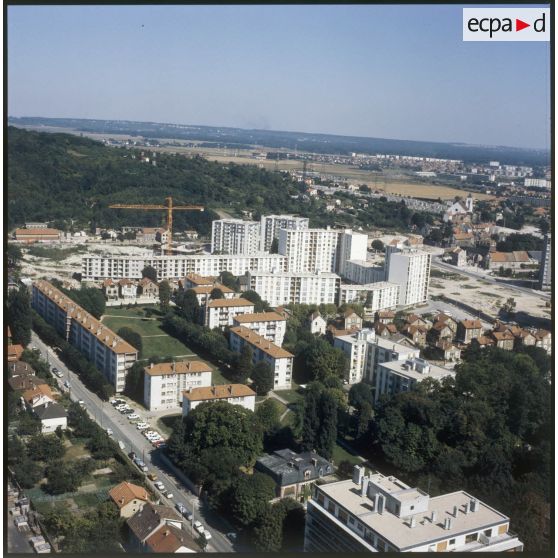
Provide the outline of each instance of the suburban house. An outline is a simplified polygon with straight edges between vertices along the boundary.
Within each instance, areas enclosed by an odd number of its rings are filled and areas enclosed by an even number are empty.
[[[311,494],[310,486],[317,480],[334,473],[333,464],[314,452],[307,452],[297,453],[289,449],[281,449],[257,459],[254,469],[270,476],[276,483],[276,498],[291,497],[296,500],[305,501]]]
[[[162,527],[172,526],[178,529],[182,529],[182,519],[173,509],[163,506],[147,503],[126,521],[129,530],[129,541],[131,549],[136,552],[146,551],[145,546],[146,540],[157,530]]]
[[[40,385],[48,385],[46,381],[33,375],[19,375],[8,378],[8,385],[11,390],[16,391],[23,391],[21,392],[32,391]]]
[[[159,288],[158,284],[154,282],[150,279],[145,277],[139,281],[138,285],[137,292],[139,296],[147,297],[157,299],[159,296]]]
[[[179,282],[180,288],[183,290],[187,290],[191,288],[202,286],[209,286],[213,287],[218,277],[210,276],[202,276],[194,273],[192,274],[188,274],[184,279]]]
[[[478,338],[482,335],[482,325],[480,320],[472,320],[466,319],[458,322],[457,331],[457,340],[464,344],[469,344],[473,339]]]
[[[232,326],[234,317],[239,314],[250,314],[254,313],[254,304],[248,300],[243,298],[225,299],[219,299],[209,300],[205,306],[205,312],[201,313],[204,318],[204,325],[211,329],[216,328],[223,329],[227,326]]]
[[[122,298],[136,298],[137,294],[137,288],[136,284],[132,281],[128,279],[122,279],[118,281],[119,291],[119,296]]]
[[[327,323],[325,319],[321,315],[317,310],[311,314],[308,318],[306,323],[312,334],[317,334],[324,335],[326,332]]]
[[[9,364],[8,369],[12,378],[23,376],[35,376],[35,371],[32,366],[28,363],[23,361],[18,361]]]
[[[515,338],[513,334],[509,330],[505,329],[504,331],[498,331],[494,330],[489,332],[488,336],[492,338],[496,347],[505,350],[513,350],[515,342]]]
[[[450,342],[452,341],[445,340],[441,340],[435,345],[443,351],[444,355],[443,357],[445,362],[456,362],[460,360],[461,356],[461,350],[457,347]]]
[[[286,332],[286,319],[281,315],[275,312],[261,312],[261,313],[234,315],[233,322],[233,326],[243,326],[253,331],[266,339],[279,346],[283,344],[284,337]]]
[[[458,246],[449,252],[450,260],[452,265],[459,267],[465,266],[467,262],[467,254],[466,250]]]
[[[212,371],[210,366],[202,361],[194,360],[192,361],[170,362],[155,364],[151,363],[148,367],[144,368],[144,404],[151,411],[155,411],[171,409],[179,409],[182,399],[182,394],[184,390],[195,387],[211,387]]]
[[[418,346],[426,346],[427,334],[428,331],[426,325],[410,325],[408,324],[403,327],[402,332],[404,334],[415,344]]]
[[[41,433],[44,434],[54,433],[59,426],[63,430],[67,428],[67,414],[65,408],[60,404],[50,401],[45,402],[45,403],[38,405],[33,408],[33,413],[38,417],[41,422]]]
[[[349,309],[344,313],[342,317],[343,327],[346,330],[351,330],[362,329],[362,325],[363,321],[361,317],[353,311]]]
[[[199,552],[198,546],[188,531],[180,529],[172,525],[163,525],[151,534],[145,541],[145,549],[147,552],[160,553],[195,553]]]
[[[390,310],[384,310],[376,312],[375,318],[375,322],[377,323],[386,324],[393,323],[393,321],[395,317],[395,312],[394,312]]]
[[[22,397],[26,405],[29,409],[33,409],[38,406],[50,403],[53,403],[53,396],[52,392],[50,388],[47,384],[39,384],[30,389],[23,392]]]
[[[449,327],[452,332],[452,333],[454,337],[457,331],[457,323],[452,317],[447,314],[443,313],[439,313],[441,314],[436,315],[434,319],[434,325],[438,322],[443,322]]]
[[[102,290],[104,295],[107,300],[117,300],[119,297],[119,284],[110,279],[108,279],[102,282]]]
[[[388,323],[386,324],[381,322],[375,324],[374,327],[376,334],[381,337],[388,338],[398,333],[397,328],[394,323]]]
[[[429,331],[428,336],[434,343],[445,340],[452,340],[454,336],[454,332],[446,321],[439,320],[435,321],[432,327]]]
[[[110,498],[115,504],[119,510],[120,517],[129,518],[144,507],[143,506],[149,502],[149,496],[147,490],[143,487],[124,481],[111,489],[108,494]]]
[[[183,398],[182,412],[183,416],[187,416],[189,412],[197,407],[201,403],[208,402],[225,401],[234,405],[240,405],[252,411],[255,409],[255,398],[256,394],[249,386],[242,384],[226,384],[216,386],[208,387],[190,388],[182,392]]]

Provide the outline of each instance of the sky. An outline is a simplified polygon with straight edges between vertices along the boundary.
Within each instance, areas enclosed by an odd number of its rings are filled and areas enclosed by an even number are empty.
[[[550,66],[549,42],[462,42],[462,6],[425,5],[247,6],[8,6],[8,115],[145,121],[337,134],[387,138],[550,149]]]

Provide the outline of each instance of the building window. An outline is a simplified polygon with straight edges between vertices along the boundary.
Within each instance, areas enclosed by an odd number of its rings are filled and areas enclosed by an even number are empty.
[[[474,533],[466,535],[465,540],[465,544],[479,540],[478,539],[478,533]]]
[[[455,543],[456,539],[454,538],[449,540],[449,545],[455,545]]]

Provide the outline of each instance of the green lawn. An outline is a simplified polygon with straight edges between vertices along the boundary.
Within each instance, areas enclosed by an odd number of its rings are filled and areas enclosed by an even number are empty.
[[[333,454],[332,458],[334,462],[335,466],[338,466],[341,461],[349,461],[353,465],[362,463],[362,460],[358,458],[358,456],[351,454],[337,443],[336,444],[333,450]]]
[[[280,397],[284,399],[290,403],[294,403],[302,399],[303,399],[303,395],[296,389],[291,389],[289,390],[275,390],[275,393]]]

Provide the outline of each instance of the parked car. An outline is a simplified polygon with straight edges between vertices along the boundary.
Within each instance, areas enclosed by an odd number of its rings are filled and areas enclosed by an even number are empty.
[[[158,477],[157,476],[155,473],[150,473],[147,475],[150,480],[152,481],[156,481]]]
[[[120,441],[118,441],[118,444],[121,450],[124,450],[125,449],[125,445],[124,442]]]
[[[179,513],[184,516],[187,512],[187,510],[185,506],[181,503],[176,503],[176,505],[175,506]]]
[[[108,436],[112,436],[113,434],[113,433],[112,429],[108,428],[107,427],[106,432]]]
[[[166,498],[169,499],[173,499],[174,497],[172,493],[166,493]]]
[[[199,520],[196,520],[193,524],[194,529],[200,534],[202,534],[205,530],[204,526],[203,526]]]
[[[164,486],[162,482],[160,481],[155,482],[154,484],[159,490],[164,489]]]
[[[140,418],[140,416],[136,413],[135,412],[133,413],[128,415],[128,420],[135,420]]]
[[[79,400],[78,403],[79,405],[83,407],[85,406],[85,402],[83,400]]]
[[[128,455],[129,458],[133,460],[137,459],[136,458],[136,456],[135,452],[131,451]]]
[[[70,384],[68,380],[65,380],[64,385],[67,389],[70,389]]]
[[[231,542],[235,542],[237,539],[237,534],[234,532],[230,532],[226,534],[226,536]]]
[[[193,518],[193,514],[189,512],[186,512],[184,515],[184,516],[187,520],[191,522]]]
[[[212,536],[210,532],[206,530],[205,530],[201,533],[205,540],[208,541],[212,538]]]

